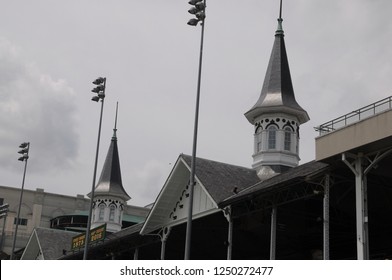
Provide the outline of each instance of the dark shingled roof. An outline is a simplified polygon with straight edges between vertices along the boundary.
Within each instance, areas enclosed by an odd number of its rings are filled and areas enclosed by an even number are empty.
[[[297,102],[295,98],[291,77],[284,39],[284,34],[279,23],[279,27],[275,35],[275,39],[262,89],[260,97],[256,103],[245,115],[249,122],[253,124],[255,118],[263,113],[274,112],[283,112],[283,110],[298,117],[300,123],[304,123],[308,121],[309,117],[307,113]]]
[[[144,222],[140,223],[139,223],[126,228],[119,231],[111,234],[107,236],[107,240],[104,241],[115,239],[126,237],[134,234],[139,233],[144,223]]]
[[[76,232],[60,230],[44,228],[36,228],[35,230],[42,252],[43,256],[45,260],[53,260],[58,258],[63,255],[63,250],[70,251],[71,248],[72,238],[81,233]]]
[[[306,177],[313,176],[325,171],[330,165],[316,161],[312,161],[305,164],[292,168],[289,170],[266,180],[258,183],[228,198],[220,204],[221,207],[243,201],[260,194],[264,192],[276,190],[296,180],[304,180]]]
[[[196,176],[201,182],[216,203],[219,203],[234,194],[260,181],[254,169],[247,168],[200,158],[196,158],[196,168],[195,170]],[[182,154],[181,156],[190,168],[191,164],[191,156]]]
[[[123,187],[122,182],[120,164],[117,143],[117,137],[113,135],[111,142],[105,161],[103,167],[99,181],[95,189],[95,195],[104,194],[120,196],[122,198],[126,201],[130,199],[130,196],[126,192]]]

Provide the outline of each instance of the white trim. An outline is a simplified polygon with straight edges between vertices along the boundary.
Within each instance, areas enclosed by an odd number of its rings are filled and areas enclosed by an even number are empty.
[[[163,187],[157,197],[149,213],[146,218],[142,228],[140,231],[141,236],[142,235],[147,234],[146,229],[147,225],[149,224],[152,217],[155,211],[157,206],[163,195],[168,187],[168,183],[172,178],[176,172],[175,171],[179,166],[180,159],[181,155],[180,155],[177,160],[174,166],[165,182]]]
[[[217,204],[210,194],[206,189],[202,183],[197,176],[197,175],[196,173],[195,179],[196,183],[198,183],[202,189],[206,194],[207,196],[212,202],[215,208],[219,208]],[[182,157],[181,159],[185,165],[187,167],[188,167],[189,173],[191,170],[190,166],[187,165],[184,159]]]
[[[172,226],[180,224],[186,222],[186,217],[171,221],[165,224],[153,225],[153,218],[157,217],[158,220],[163,219],[162,216],[157,213],[159,207],[162,199],[169,188],[171,182],[175,183],[175,175],[182,176],[178,178],[184,181],[185,171],[188,173],[186,176],[190,177],[190,166],[186,162],[182,156],[180,155],[167,179],[156,200],[146,219],[144,224],[140,232],[141,236],[152,232],[165,226]],[[193,215],[193,219],[195,219],[209,215],[216,212],[220,211],[220,209],[215,201],[197,176],[195,176],[195,183],[205,195],[209,201],[212,205],[212,208],[202,212]],[[179,170],[180,166],[181,167],[186,169]],[[183,172],[182,174],[178,172]],[[175,203],[175,201],[172,202]]]

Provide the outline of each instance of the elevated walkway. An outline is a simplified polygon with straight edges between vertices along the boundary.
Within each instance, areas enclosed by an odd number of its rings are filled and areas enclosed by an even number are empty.
[[[354,111],[323,124],[315,128],[320,134],[316,139],[316,161],[330,162],[336,155],[340,158],[342,153],[359,154],[357,153],[370,154],[392,147],[392,96],[384,99]]]

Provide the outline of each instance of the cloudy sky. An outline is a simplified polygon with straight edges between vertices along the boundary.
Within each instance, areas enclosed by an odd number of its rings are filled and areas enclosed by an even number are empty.
[[[189,18],[187,0],[110,0],[70,0],[66,1],[44,0],[0,0],[0,185],[21,187],[23,164],[17,160],[18,145],[24,141],[31,141],[31,147],[25,187],[29,189],[43,188],[48,192],[70,195],[88,194],[91,190],[100,105],[91,101],[92,80],[100,76],[107,76],[107,85],[98,169],[99,174],[111,139],[115,113],[115,103],[119,101],[118,141],[124,188],[133,199],[128,203],[141,206],[153,202],[180,153],[191,154],[200,38],[200,28],[186,25]],[[314,159],[314,139],[317,135],[313,127],[358,108],[392,95],[392,26],[390,22],[391,0],[283,0],[283,25],[292,78],[297,101],[309,113],[311,120],[301,127],[301,164]],[[279,9],[279,0],[209,0],[207,10],[201,95],[198,149],[198,156],[219,161],[250,167],[252,162],[253,128],[243,115],[256,102],[260,92],[273,43]]]

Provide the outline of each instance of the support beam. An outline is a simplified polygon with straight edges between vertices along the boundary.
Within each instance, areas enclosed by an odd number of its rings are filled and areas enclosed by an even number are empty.
[[[362,164],[363,158],[359,156],[355,161],[355,169],[357,173],[355,180],[356,200],[356,207],[357,229],[357,259],[364,260],[368,259],[367,252],[367,246],[366,242],[367,238],[366,225],[368,221],[366,204],[367,202],[366,193],[367,195],[366,186],[366,180],[364,180],[365,175],[363,173],[363,169]]]
[[[330,197],[330,176],[328,173],[325,177],[324,186],[323,210],[323,259],[325,260],[329,260],[330,258],[329,238],[330,238],[329,234],[329,230],[330,220],[329,215],[330,203],[329,205]]]
[[[231,260],[232,258],[232,252],[233,234],[233,218],[231,212],[231,207],[229,206],[225,208],[223,212],[228,222],[228,229],[227,248],[227,260]]]
[[[134,260],[138,260],[139,258],[139,248],[135,248],[134,255]]]
[[[165,260],[166,243],[166,240],[162,240],[161,243],[161,254],[160,258],[161,260]]]
[[[344,153],[342,156],[342,161],[352,170],[355,176],[355,188],[356,210],[356,216],[357,248],[357,259],[362,260],[369,259],[368,240],[368,228],[367,193],[367,185],[366,174],[364,174],[363,165],[363,161],[364,157],[362,153],[359,153],[354,159],[353,163],[349,163]]]
[[[363,188],[364,206],[364,210],[363,214],[364,218],[364,234],[365,232],[364,239],[364,245],[365,259],[368,260],[370,259],[369,246],[369,226],[368,203],[367,184],[367,178],[366,173],[364,173],[363,182]]]
[[[275,204],[272,208],[271,215],[271,227],[270,246],[270,260],[275,260],[276,258],[276,237],[277,219],[277,207]]]
[[[161,260],[165,260],[166,247],[166,243],[170,233],[171,229],[170,227],[165,227],[162,232],[161,241]]]
[[[371,169],[376,167],[380,161],[386,157],[390,154],[392,153],[392,149],[389,149],[389,150],[382,152],[384,153],[378,152],[376,155],[372,160],[368,157],[366,157],[367,159],[370,163],[364,171],[364,174],[367,175],[371,170]]]

